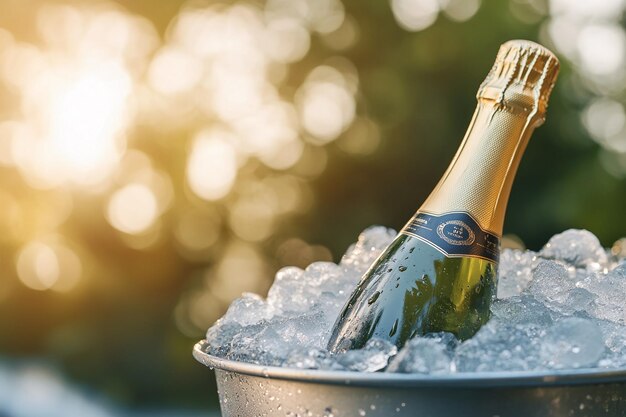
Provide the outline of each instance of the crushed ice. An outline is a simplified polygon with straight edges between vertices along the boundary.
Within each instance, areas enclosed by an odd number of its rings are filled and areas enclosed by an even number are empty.
[[[382,227],[371,227],[363,232],[356,243],[352,245],[339,263],[315,262],[304,270],[293,267],[284,268],[278,272],[266,299],[248,293],[233,302],[227,312],[207,333],[208,353],[228,359],[266,365],[308,369],[322,369],[373,372],[383,370],[387,372],[443,374],[457,372],[518,371],[583,368],[614,368],[626,366],[626,276],[625,239],[618,241],[612,252],[605,250],[593,234],[585,230],[568,230],[555,236],[538,252],[504,249],[501,255],[497,298],[492,305],[492,318],[473,338],[461,343],[449,334],[442,333],[412,339],[399,351],[387,341],[373,339],[362,349],[334,355],[325,350],[332,326],[341,308],[364,272],[396,235],[395,231]]]

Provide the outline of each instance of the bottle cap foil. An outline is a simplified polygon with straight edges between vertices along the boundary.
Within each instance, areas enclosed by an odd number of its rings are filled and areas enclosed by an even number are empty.
[[[559,61],[553,53],[539,44],[525,40],[512,40],[503,44],[500,48],[493,66],[479,90],[477,95],[478,99],[494,100],[497,105],[514,110],[533,112],[537,113],[539,117],[543,118],[547,107],[548,100],[559,71]]]

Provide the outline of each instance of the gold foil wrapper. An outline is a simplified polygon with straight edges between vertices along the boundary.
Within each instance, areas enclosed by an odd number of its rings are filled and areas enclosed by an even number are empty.
[[[501,45],[494,65],[477,93],[478,106],[464,139],[450,165],[438,184],[419,211],[438,215],[458,211],[466,212],[485,230],[501,237],[508,199],[517,168],[534,128],[543,123],[548,100],[558,74],[559,64],[554,54],[538,44],[528,41],[514,40]]]
[[[514,112],[529,112],[538,117],[538,124],[542,123],[545,116],[548,100],[558,74],[560,65],[558,60],[554,54],[544,47],[534,42],[523,40],[513,40],[505,43],[500,47],[496,60],[491,70],[479,89],[477,96],[479,100],[493,100],[497,106],[509,109]]]

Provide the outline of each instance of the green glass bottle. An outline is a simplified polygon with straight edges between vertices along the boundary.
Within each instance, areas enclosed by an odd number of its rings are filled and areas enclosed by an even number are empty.
[[[452,162],[436,187],[414,216],[364,275],[337,319],[328,346],[334,352],[360,348],[371,338],[383,338],[401,348],[411,337],[436,332],[450,332],[462,340],[469,338],[489,319],[490,304],[496,292],[499,245],[507,202],[518,165],[533,130],[545,120],[547,102],[558,73],[559,64],[554,54],[535,42],[516,40],[501,45],[494,65],[477,93],[478,104],[466,134]]]

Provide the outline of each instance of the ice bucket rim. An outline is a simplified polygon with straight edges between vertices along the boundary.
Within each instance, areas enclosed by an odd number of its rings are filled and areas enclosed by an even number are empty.
[[[449,387],[468,388],[491,387],[542,387],[551,386],[620,383],[626,384],[626,368],[620,368],[607,370],[589,369],[542,371],[517,371],[460,373],[440,375],[405,374],[391,373],[367,373],[344,371],[310,370],[265,366],[223,359],[206,353],[207,342],[204,340],[194,344],[193,355],[196,360],[208,367],[244,375],[283,380],[341,385],[346,385],[368,387],[374,386],[403,387]]]

